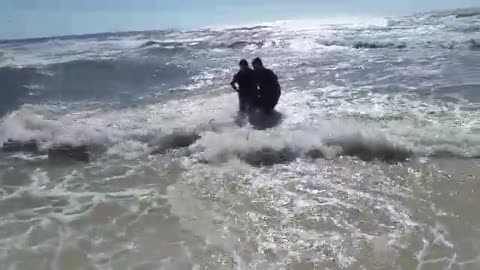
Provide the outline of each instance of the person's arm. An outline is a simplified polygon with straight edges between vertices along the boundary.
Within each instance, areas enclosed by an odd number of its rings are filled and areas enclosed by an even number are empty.
[[[280,87],[280,85],[278,80],[278,76],[271,70],[270,71],[270,75],[272,80],[276,87],[277,86],[279,89]]]
[[[278,77],[274,72],[274,76],[276,85],[278,88],[279,90],[281,88],[278,78]]]
[[[238,81],[237,74],[233,77],[233,78],[230,84],[234,90],[237,90],[238,89],[236,85],[237,81]]]

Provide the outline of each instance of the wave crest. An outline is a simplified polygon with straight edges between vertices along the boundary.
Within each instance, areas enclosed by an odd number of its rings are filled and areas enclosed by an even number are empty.
[[[379,132],[362,132],[344,133],[340,132],[334,135],[330,136],[318,131],[302,131],[271,134],[261,131],[241,130],[228,133],[207,133],[195,144],[191,146],[192,151],[197,153],[198,158],[208,162],[224,162],[232,158],[238,158],[254,166],[259,166],[290,162],[298,158],[325,158],[330,159],[344,155],[357,157],[366,161],[378,160],[390,162],[403,161],[413,156],[415,152],[409,144],[386,136]]]
[[[358,49],[371,49],[388,48],[403,49],[407,47],[408,46],[404,43],[396,44],[392,42],[370,42],[358,41],[360,42],[356,42],[353,44],[353,48]]]

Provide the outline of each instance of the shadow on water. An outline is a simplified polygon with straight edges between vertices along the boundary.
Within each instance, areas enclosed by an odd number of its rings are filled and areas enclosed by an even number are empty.
[[[284,117],[284,115],[278,111],[274,111],[270,114],[266,114],[260,111],[256,111],[247,114],[241,113],[238,114],[235,120],[236,124],[240,126],[244,126],[247,122],[251,124],[254,129],[260,130],[264,130],[275,127],[281,124]]]
[[[268,114],[267,114],[260,112],[254,112],[249,114],[248,117],[250,123],[254,128],[259,130],[263,130],[276,127],[276,126],[280,125],[284,117],[285,116],[281,113],[277,111],[273,111],[272,113]]]

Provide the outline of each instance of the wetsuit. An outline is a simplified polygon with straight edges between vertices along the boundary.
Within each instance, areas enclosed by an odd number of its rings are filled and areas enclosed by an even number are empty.
[[[241,112],[245,112],[253,107],[256,101],[258,94],[257,87],[255,83],[255,75],[252,69],[249,68],[244,70],[240,70],[234,77],[231,83],[232,87],[236,88],[235,87],[235,82],[239,86],[237,90],[239,97],[239,109]]]
[[[255,70],[255,76],[259,89],[259,94],[258,105],[263,111],[267,113],[271,113],[274,109],[277,104],[281,94],[281,89],[277,76],[273,71],[269,69],[264,68],[259,70]]]

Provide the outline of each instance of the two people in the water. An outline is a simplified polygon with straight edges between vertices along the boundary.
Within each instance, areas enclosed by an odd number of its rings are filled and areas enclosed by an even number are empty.
[[[248,112],[257,109],[257,108],[267,114],[271,114],[278,102],[281,94],[281,88],[276,74],[271,70],[264,67],[261,58],[256,58],[252,60],[253,71],[249,66],[248,62],[243,59],[239,62],[240,70],[235,75],[230,85],[238,92],[239,98],[239,108],[240,112]]]

